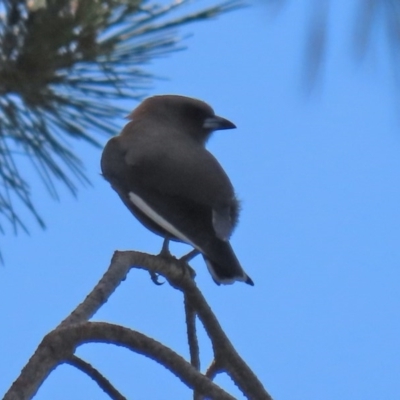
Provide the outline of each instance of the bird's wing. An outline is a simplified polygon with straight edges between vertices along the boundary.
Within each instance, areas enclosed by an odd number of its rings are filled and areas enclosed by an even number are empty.
[[[126,155],[125,160],[129,168],[133,186],[143,187],[150,191],[156,191],[160,195],[181,199],[210,208],[213,228],[217,237],[223,240],[228,240],[237,222],[238,204],[232,185],[228,177],[216,159],[206,149],[188,147],[184,149],[171,146],[161,147],[159,151],[153,145],[151,158],[141,154],[136,154],[134,148],[130,149]],[[153,153],[157,151],[157,156]]]
[[[229,239],[233,230],[235,224],[232,217],[232,212],[231,207],[227,206],[225,207],[221,207],[218,209],[213,208],[212,213],[212,221],[213,227],[218,238],[219,238],[225,241]]]

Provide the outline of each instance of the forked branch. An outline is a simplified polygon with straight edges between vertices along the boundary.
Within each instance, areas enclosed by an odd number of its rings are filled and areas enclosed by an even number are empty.
[[[252,400],[272,400],[256,376],[238,354],[222,329],[218,321],[189,273],[185,273],[187,264],[183,261],[132,251],[126,252],[115,252],[110,267],[86,298],[60,325],[46,336],[5,396],[4,400],[22,400],[32,398],[52,370],[62,363],[75,364],[70,360],[75,360],[74,353],[77,347],[86,343],[106,343],[121,346],[150,358],[164,366],[183,381],[186,385],[194,390],[195,398],[203,397],[221,400],[234,400],[232,396],[211,381],[218,372],[227,372],[246,397]],[[191,363],[161,343],[139,332],[118,325],[88,321],[108,299],[121,282],[125,279],[131,268],[139,268],[164,276],[173,287],[183,292],[187,314],[187,322],[191,354]],[[215,357],[215,365],[210,367],[205,375],[199,371],[199,353],[194,321],[197,314],[211,340]],[[88,373],[88,369],[82,368],[84,372]]]

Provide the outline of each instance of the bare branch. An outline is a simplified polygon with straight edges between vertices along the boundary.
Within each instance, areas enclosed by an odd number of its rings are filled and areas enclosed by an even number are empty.
[[[189,347],[190,357],[191,364],[196,368],[196,370],[200,371],[200,362],[199,347],[196,329],[196,313],[187,298],[185,294],[184,296],[185,319],[186,321],[187,335]],[[203,398],[200,393],[194,391],[193,396],[193,400],[202,400]]]
[[[182,288],[189,300],[193,305],[213,344],[214,352],[215,356],[224,369],[232,378],[241,390],[249,399],[260,400],[272,400],[271,396],[266,392],[262,384],[241,357],[240,357],[222,329],[214,314],[201,293],[193,281],[185,279],[182,283]]]
[[[196,328],[196,312],[188,301],[186,294],[184,297],[185,314],[186,320],[187,334],[190,353],[191,364],[198,370],[200,370],[199,343],[198,342]]]
[[[218,321],[204,297],[195,284],[189,273],[182,273],[186,264],[179,260],[172,258],[168,260],[135,252],[116,252],[114,256],[114,262],[119,262],[139,268],[156,272],[164,276],[172,286],[183,292],[201,320],[212,342],[215,356],[218,362],[231,377],[241,390],[249,399],[260,400],[270,400],[272,399],[256,376],[236,351],[224,332],[221,327]]]
[[[66,365],[67,364],[75,367],[89,376],[93,380],[97,383],[100,388],[114,400],[126,400],[126,398],[96,369],[89,363],[74,355],[65,361]]]
[[[62,321],[59,327],[65,327],[68,325],[79,323],[87,321],[99,310],[102,305],[106,303],[110,296],[114,292],[121,282],[125,280],[127,275],[131,268],[130,264],[118,262],[116,258],[118,252],[115,252],[110,265],[106,272],[91,292],[90,292],[82,303],[76,307],[68,317]],[[136,254],[141,255],[141,252]]]
[[[109,343],[124,347],[150,358],[161,364],[177,376],[194,391],[195,398],[199,400],[203,396],[213,399],[224,400],[234,398],[209,380],[218,373],[223,371],[228,373],[249,400],[271,400],[271,396],[265,390],[261,383],[233,347],[194,281],[186,263],[173,257],[167,258],[133,251],[121,252],[116,251],[113,256],[110,267],[93,290],[79,306],[53,331],[46,336],[3,400],[22,400],[31,398],[53,369],[59,364],[70,360],[77,346],[91,342]],[[163,275],[173,287],[183,292],[188,309],[187,315],[189,336],[195,335],[194,321],[196,313],[204,326],[213,346],[215,357],[215,365],[209,368],[206,375],[201,374],[198,368],[199,361],[197,340],[190,338],[191,346],[191,355],[193,366],[173,351],[160,343],[138,332],[123,327],[105,323],[91,323],[87,322],[105,302],[125,277],[132,267]]]
[[[180,356],[170,349],[157,341],[138,332],[121,326],[102,322],[85,322],[85,323],[70,325],[64,328],[60,327],[49,333],[42,341],[35,353],[5,396],[3,400],[23,400],[32,398],[52,370],[61,363],[69,360],[77,347],[86,343],[103,343],[121,346],[150,358],[161,364],[182,380],[187,386],[212,399],[225,400],[234,400],[234,398],[216,385],[198,371],[190,364]]]

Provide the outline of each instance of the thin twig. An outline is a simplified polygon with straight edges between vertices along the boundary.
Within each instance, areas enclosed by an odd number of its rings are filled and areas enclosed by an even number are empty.
[[[231,343],[222,329],[218,321],[204,297],[193,281],[185,279],[182,285],[182,289],[186,294],[195,308],[200,320],[203,324],[206,331],[212,342],[216,359],[223,367],[242,391],[249,399],[258,400],[272,400],[272,398],[266,391],[262,384],[253,372],[239,355]]]
[[[89,363],[74,355],[73,354],[70,358],[65,361],[65,363],[75,367],[86,374],[97,383],[100,388],[114,400],[127,400],[127,398],[120,393],[110,382],[109,380],[105,378],[102,374]]]
[[[200,365],[199,346],[196,329],[196,313],[188,300],[186,295],[184,295],[185,321],[186,321],[187,333],[189,348],[191,365],[193,365],[196,369],[196,370],[200,371]],[[193,393],[193,400],[202,400],[203,396],[195,390]]]
[[[186,293],[184,296],[184,302],[187,332],[188,341],[190,353],[190,357],[191,363],[197,370],[200,370],[200,366],[199,347],[196,329],[196,313],[194,309],[191,305],[187,298]]]
[[[170,284],[184,293],[194,308],[206,331],[212,342],[215,356],[218,362],[231,377],[240,389],[249,399],[260,400],[272,400],[272,398],[267,392],[261,383],[253,372],[239,355],[229,340],[207,302],[190,275],[177,272],[182,269],[182,263],[178,260],[175,261],[175,269],[172,257],[169,261],[173,264],[168,267],[161,265],[158,272],[166,277]],[[136,256],[130,252],[116,254],[116,258],[134,257]],[[147,269],[151,266],[147,263],[143,262],[135,267]]]
[[[70,359],[73,353],[78,346],[88,343],[103,343],[121,346],[150,358],[161,364],[182,380],[188,387],[195,388],[198,392],[211,399],[226,400],[236,400],[198,371],[182,357],[169,348],[157,341],[139,332],[118,325],[101,322],[85,322],[83,323],[70,325],[66,327],[59,327],[45,336],[43,340],[17,379],[6,394],[3,400],[26,400],[32,398],[49,374],[57,365]]]
[[[102,305],[106,303],[108,299],[122,281],[124,281],[131,267],[129,263],[125,264],[117,261],[116,259],[117,251],[113,257],[110,265],[106,272],[94,288],[87,296],[83,302],[77,306],[67,318],[62,321],[59,327],[64,327],[68,325],[88,321],[99,309]]]

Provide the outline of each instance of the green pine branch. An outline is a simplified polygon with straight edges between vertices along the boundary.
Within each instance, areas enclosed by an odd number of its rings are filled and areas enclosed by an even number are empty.
[[[99,146],[99,136],[112,135],[118,130],[114,123],[115,118],[126,115],[128,110],[118,106],[116,100],[127,99],[140,99],[149,88],[153,77],[142,66],[150,60],[182,49],[181,37],[176,33],[176,29],[188,23],[210,19],[242,6],[240,0],[227,1],[208,8],[174,17],[169,16],[189,5],[189,0],[179,0],[163,5],[137,0],[4,0],[0,8],[0,232],[8,222],[16,233],[20,229],[27,231],[27,227],[22,218],[21,210],[25,208],[33,215],[41,227],[46,226],[31,198],[31,185],[24,171],[27,160],[41,178],[51,196],[58,199],[57,181],[63,184],[76,196],[79,185],[89,183],[82,160],[75,155],[72,146],[74,140],[80,139],[94,146]]]

